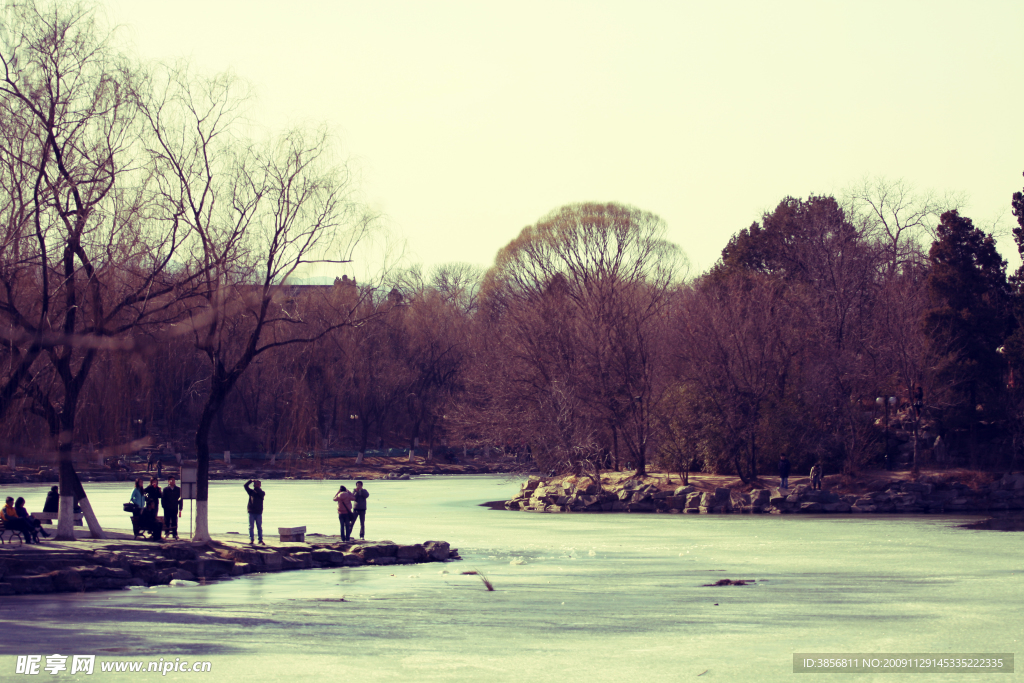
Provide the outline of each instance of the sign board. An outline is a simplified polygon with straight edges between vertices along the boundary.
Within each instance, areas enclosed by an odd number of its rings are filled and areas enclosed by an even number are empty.
[[[183,485],[187,483],[197,483],[197,467],[194,465],[188,465],[182,464],[180,471],[180,483]]]
[[[181,498],[184,500],[195,500],[197,496],[197,482],[183,482],[181,484]]]

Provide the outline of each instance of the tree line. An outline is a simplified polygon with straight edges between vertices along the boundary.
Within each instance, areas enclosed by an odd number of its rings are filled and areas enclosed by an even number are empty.
[[[262,132],[247,118],[253,97],[237,77],[195,73],[188,63],[146,64],[127,56],[90,6],[25,2],[5,5],[0,46],[0,219],[0,314],[4,319],[0,427],[7,452],[51,453],[60,470],[61,516],[57,534],[71,535],[71,506],[77,498],[98,531],[74,467],[73,451],[88,443],[115,453],[158,431],[199,462],[197,537],[205,537],[210,450],[277,453],[386,447],[502,448],[527,467],[597,476],[604,469],[723,472],[752,483],[786,452],[801,468],[817,461],[844,473],[879,466],[891,451],[889,422],[912,434],[914,465],[933,459],[979,467],[1014,466],[1024,415],[1023,272],[1009,276],[992,238],[961,214],[962,198],[916,192],[905,182],[868,179],[837,196],[789,197],[732,238],[708,273],[690,273],[683,249],[667,241],[665,221],[648,211],[620,204],[571,203],[523,229],[486,270],[463,264],[392,269],[370,282],[341,277],[332,285],[296,285],[295,275],[314,264],[346,264],[377,224],[325,128]],[[1024,251],[1024,198],[1012,196],[1017,248]]]

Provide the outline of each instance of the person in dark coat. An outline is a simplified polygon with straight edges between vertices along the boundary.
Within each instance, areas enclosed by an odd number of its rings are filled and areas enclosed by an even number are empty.
[[[44,504],[43,512],[52,513],[59,513],[59,500],[60,498],[58,488],[57,486],[53,486],[47,494]],[[80,514],[82,511],[76,499],[73,510],[74,514]]]
[[[50,513],[59,513],[59,492],[57,486],[52,486],[49,492],[48,492],[44,503],[43,512]]]
[[[158,477],[153,477],[150,481],[150,486],[146,487],[143,492],[146,498],[147,502],[151,501],[155,503],[158,508],[161,500],[162,491],[158,484]]]
[[[157,504],[155,499],[147,501],[146,507],[140,516],[139,528],[144,531],[148,531],[152,534],[150,540],[157,541],[162,541],[161,537],[163,525],[157,520]]]
[[[39,533],[46,537],[50,536],[42,527],[40,521],[36,519],[29,513],[25,507],[25,499],[22,497],[18,497],[15,503],[15,509],[19,519],[21,520],[25,527],[32,535],[35,543],[39,543]]]
[[[249,497],[247,505],[247,510],[249,517],[249,526],[250,544],[255,543],[253,531],[254,523],[258,531],[259,544],[265,545],[262,536],[262,518],[265,493],[262,489],[261,485],[261,481],[249,479],[243,486]],[[254,484],[255,488],[251,488],[249,484]]]
[[[355,520],[358,519],[360,524],[360,539],[364,539],[365,529],[366,501],[369,495],[367,491],[363,487],[362,481],[357,481],[353,493],[355,497],[355,504],[353,512],[354,516],[350,527],[354,529]]]
[[[788,479],[790,471],[790,462],[787,455],[783,454],[780,459],[779,466],[779,473],[781,482],[780,485],[780,489],[788,489]]]
[[[178,538],[177,529],[177,522],[183,509],[183,501],[181,497],[181,489],[176,486],[176,478],[172,476],[168,478],[168,485],[162,490],[161,500],[163,512],[165,530],[168,537]]]

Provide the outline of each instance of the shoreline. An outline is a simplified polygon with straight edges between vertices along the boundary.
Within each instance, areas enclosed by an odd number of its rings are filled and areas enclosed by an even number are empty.
[[[468,462],[453,463],[425,460],[419,456],[413,461],[388,457],[368,456],[363,463],[347,462],[322,463],[320,469],[315,469],[314,463],[283,461],[277,463],[241,461],[227,465],[220,461],[210,462],[210,481],[241,479],[282,480],[358,480],[400,479],[426,475],[509,474],[509,464],[498,461],[475,460]],[[165,466],[159,476],[155,467],[149,470],[140,468],[128,471],[87,465],[78,462],[76,470],[83,484],[98,482],[129,482],[139,478],[146,480],[155,475],[164,480],[170,475],[179,473],[179,465]],[[13,468],[0,464],[0,485],[27,483],[58,483],[58,469],[49,466],[23,465]]]
[[[183,540],[158,542],[133,539],[130,530],[106,530],[107,539],[90,539],[88,529],[76,529],[76,541],[48,541],[41,544],[0,544],[0,595],[40,594],[62,592],[85,592],[165,585],[189,586],[248,574],[319,568],[402,565],[462,560],[457,551],[443,540],[401,545],[388,540],[343,542],[337,537],[315,535],[309,542],[284,542],[265,545],[254,545],[227,538],[230,534],[218,534],[207,544]]]
[[[571,475],[547,478],[531,475],[517,495],[504,503],[505,510],[550,513],[585,513],[608,512],[687,514],[843,514],[982,514],[1024,511],[1024,474],[1007,474],[996,480],[987,474],[965,470],[919,472],[870,472],[855,478],[836,475],[825,477],[820,489],[811,488],[809,479],[793,477],[791,487],[782,489],[767,477],[746,485],[734,478],[710,475],[690,475],[691,484],[672,486],[671,477],[663,474],[638,478],[615,472],[602,475],[600,487],[591,477]]]

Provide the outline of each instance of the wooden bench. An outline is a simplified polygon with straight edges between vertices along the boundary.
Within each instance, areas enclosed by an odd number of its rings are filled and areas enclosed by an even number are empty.
[[[300,527],[279,527],[279,536],[281,542],[304,542],[304,537],[306,530],[305,525]]]
[[[60,513],[38,512],[34,512],[30,514],[42,523],[45,524],[51,524],[57,521]],[[74,526],[83,526],[83,521],[84,513],[78,512],[80,513],[74,513]]]

